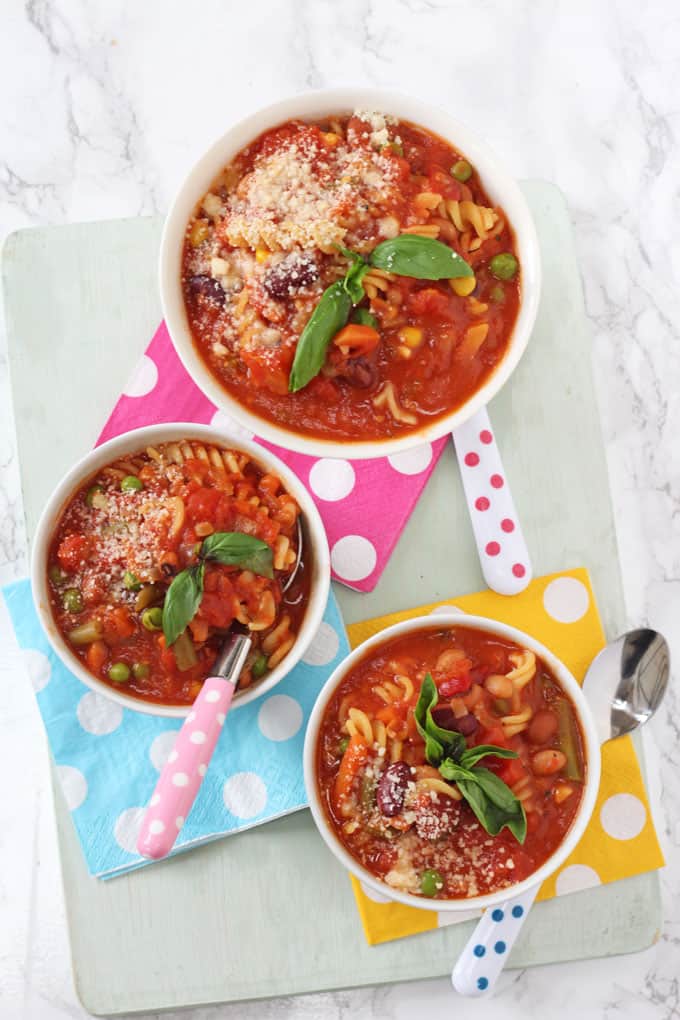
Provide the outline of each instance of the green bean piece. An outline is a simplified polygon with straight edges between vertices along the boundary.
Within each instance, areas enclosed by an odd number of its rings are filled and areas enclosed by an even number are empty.
[[[132,671],[134,678],[140,680],[145,679],[149,676],[150,670],[149,664],[145,662],[135,662],[132,667]]]
[[[144,628],[150,631],[158,631],[162,629],[162,619],[163,615],[161,607],[153,607],[144,610],[141,617],[142,624]]]
[[[451,175],[457,180],[462,183],[466,182],[472,176],[472,167],[468,161],[461,159],[456,162],[451,168]]]
[[[338,755],[344,755],[349,745],[349,736],[343,736],[340,740],[338,744]]]
[[[135,611],[141,612],[148,607],[151,603],[160,599],[162,595],[161,589],[153,584],[148,584],[143,586],[137,595],[135,602]]]
[[[355,308],[350,317],[350,321],[376,329],[380,327],[377,319],[367,308]]]
[[[86,645],[102,638],[103,634],[103,628],[101,622],[96,619],[91,619],[68,632],[67,636],[70,642],[77,646]]]
[[[172,646],[178,670],[181,672],[188,670],[197,664],[198,658],[196,654],[196,650],[188,630],[184,630],[175,641]]]
[[[132,475],[128,475],[121,480],[120,487],[122,491],[137,491],[143,489],[143,482],[136,476]]]
[[[421,874],[420,883],[421,893],[425,896],[431,898],[435,897],[444,887],[444,881],[440,872],[435,869],[427,869]]]
[[[56,563],[49,567],[48,575],[49,579],[54,585],[58,585],[64,582],[67,578],[67,574]]]
[[[62,603],[65,610],[70,613],[77,614],[83,611],[83,602],[80,590],[76,588],[68,588],[63,592],[62,599]]]
[[[505,290],[500,284],[496,284],[491,290],[489,294],[490,299],[495,303],[504,303],[505,299]]]
[[[135,574],[129,571],[125,571],[123,578],[124,587],[128,590],[134,592],[138,592],[142,587],[142,582],[137,578]]]
[[[490,260],[489,265],[490,271],[495,278],[500,280],[507,281],[512,280],[515,276],[518,270],[518,261],[512,253],[507,252],[496,255]]]
[[[259,653],[253,663],[251,671],[254,678],[259,679],[267,672],[268,664],[268,659],[263,653]]]
[[[360,798],[362,807],[365,811],[370,812],[374,807],[376,799],[376,782],[375,778],[364,773],[361,784]]]
[[[108,676],[111,681],[115,683],[124,683],[128,681],[130,677],[130,669],[124,662],[116,662],[109,667]]]
[[[583,774],[579,757],[576,734],[571,709],[565,698],[559,698],[554,704],[558,719],[558,734],[559,748],[564,754],[566,758],[566,763],[563,774],[569,779],[583,781]]]

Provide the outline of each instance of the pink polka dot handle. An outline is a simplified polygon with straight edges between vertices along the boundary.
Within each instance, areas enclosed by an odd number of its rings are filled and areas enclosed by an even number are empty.
[[[171,850],[196,798],[227,716],[242,668],[251,645],[249,638],[238,635],[229,639],[215,665],[216,672],[223,674],[207,678],[181,728],[147,807],[137,843],[137,850],[142,856],[154,859],[164,858]]]
[[[453,432],[453,439],[459,463],[463,485],[484,578],[491,589],[503,595],[513,595],[525,590],[533,575],[529,555],[486,408],[482,409]]]

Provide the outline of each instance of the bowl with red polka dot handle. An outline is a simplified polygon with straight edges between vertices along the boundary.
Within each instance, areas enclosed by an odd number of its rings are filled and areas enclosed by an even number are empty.
[[[502,595],[516,595],[526,588],[533,575],[529,554],[487,410],[483,407],[453,431],[452,435],[460,467],[462,482],[484,578],[491,589]]]

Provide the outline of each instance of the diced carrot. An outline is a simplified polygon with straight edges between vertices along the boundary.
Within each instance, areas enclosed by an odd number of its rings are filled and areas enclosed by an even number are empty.
[[[342,758],[335,782],[334,797],[336,809],[339,811],[342,802],[351,792],[354,779],[367,760],[368,752],[367,745],[359,734],[355,734],[351,738]]]
[[[95,640],[88,648],[86,655],[86,661],[89,669],[95,673],[99,673],[108,656],[108,647],[104,641],[100,640]]]
[[[393,704],[387,705],[376,712],[376,718],[388,725],[403,719],[403,714],[396,705]]]
[[[369,353],[378,345],[380,338],[379,332],[370,326],[350,323],[338,332],[333,338],[333,342],[345,356],[355,357]]]

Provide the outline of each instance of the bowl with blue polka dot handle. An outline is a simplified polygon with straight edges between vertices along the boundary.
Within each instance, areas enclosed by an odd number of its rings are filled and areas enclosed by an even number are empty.
[[[535,885],[523,893],[508,900],[496,907],[487,909],[461,953],[452,973],[451,979],[454,988],[459,994],[467,996],[478,996],[491,991],[506,962],[540,887]]]

